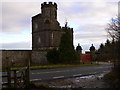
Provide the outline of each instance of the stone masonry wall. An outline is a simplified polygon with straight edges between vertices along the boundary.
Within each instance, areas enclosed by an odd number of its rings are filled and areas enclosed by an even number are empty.
[[[32,51],[32,60],[31,64],[36,65],[41,65],[48,64],[46,56],[47,52],[45,51]]]
[[[2,50],[2,66],[5,67],[10,66],[8,65],[12,66],[10,65],[15,66],[25,66],[28,59],[30,60],[32,58],[30,56],[31,50]]]
[[[26,66],[26,65],[28,61],[29,60],[30,60],[30,64],[32,65],[36,65],[47,64],[47,60],[46,55],[47,52],[43,51],[39,51],[25,50],[2,50],[2,67],[8,67],[9,65],[16,66]]]

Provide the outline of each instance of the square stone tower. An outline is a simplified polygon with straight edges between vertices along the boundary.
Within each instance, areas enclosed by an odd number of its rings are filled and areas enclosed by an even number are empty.
[[[59,47],[61,35],[61,28],[58,21],[57,20],[57,5],[56,3],[48,2],[50,3],[45,2],[41,4],[41,13],[37,15],[32,17],[32,50],[48,50],[50,49]]]

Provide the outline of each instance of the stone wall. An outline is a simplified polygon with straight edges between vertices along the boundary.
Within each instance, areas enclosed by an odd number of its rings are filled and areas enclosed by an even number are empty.
[[[10,65],[11,67],[11,65],[14,66],[24,66],[28,63],[26,63],[28,59],[29,61],[31,59],[30,54],[31,54],[31,50],[2,50],[2,66],[5,67]]]
[[[7,67],[12,65],[13,66],[26,66],[28,62],[28,60],[30,60],[30,64],[32,65],[36,65],[47,64],[47,60],[46,55],[47,52],[43,51],[39,51],[25,50],[2,50],[2,65],[3,67]]]
[[[45,51],[32,51],[32,55],[31,64],[34,65],[41,65],[48,64],[46,56],[47,52]]]

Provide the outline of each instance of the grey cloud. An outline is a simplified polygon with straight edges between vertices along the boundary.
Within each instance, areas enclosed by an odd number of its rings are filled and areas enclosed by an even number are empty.
[[[30,42],[17,42],[15,43],[3,43],[1,49],[16,50],[14,49],[26,49],[24,50],[28,49],[32,49],[31,44]]]
[[[107,20],[111,18],[111,17],[116,15],[117,11],[116,9],[117,9],[115,4],[113,5],[106,2],[103,2],[104,5],[99,4],[101,3],[95,2],[77,2],[77,3],[73,5],[75,6],[71,6],[70,8],[65,8],[61,6],[63,9],[61,10],[62,14],[58,16],[64,16],[69,19],[67,20],[70,22],[84,23],[82,24],[91,23],[96,23],[96,21],[99,25],[100,21],[102,24],[104,21],[103,22],[100,20]],[[85,9],[85,12],[82,12],[82,9]],[[76,12],[76,10],[73,9],[75,9],[78,8]]]
[[[94,43],[92,42],[100,44],[102,42],[107,39],[108,35],[106,31],[105,30],[105,26],[99,25],[95,25],[91,26],[93,25],[87,25],[89,26],[85,28],[80,30],[77,30],[75,34],[74,33],[74,38],[77,43],[80,39],[82,41],[83,40],[84,41],[85,39],[86,43]],[[87,41],[92,40],[89,42]],[[82,43],[84,43],[83,41]]]
[[[96,2],[89,2],[89,0],[84,0],[86,1],[80,0],[78,0],[78,2],[74,0],[64,1],[55,0],[55,1],[58,5],[58,16],[60,24],[64,24],[67,17],[68,21],[68,25],[70,23],[74,23],[79,25],[80,27],[76,30],[74,30],[75,36],[75,42],[79,42],[79,38],[80,39],[84,40],[83,39],[87,41],[89,38],[90,37],[93,37],[93,39],[95,38],[99,39],[98,38],[105,34],[104,28],[106,27],[104,26],[97,26],[100,25],[105,25],[106,21],[107,20],[111,18],[112,18],[112,16],[116,15],[116,4],[113,5],[103,1],[103,4],[100,4]],[[3,3],[3,28],[4,32],[19,32],[23,31],[24,28],[32,26],[31,25],[31,17],[39,13],[40,13],[40,5],[43,1],[36,0],[33,2],[32,0],[32,3],[27,2],[27,3],[21,1],[20,3]],[[3,45],[4,49],[5,47],[7,48],[11,47],[12,48],[26,48],[30,46],[26,44],[24,45],[21,41],[18,45],[17,43],[7,44]],[[88,39],[85,35],[88,34],[89,32],[89,36]],[[90,43],[92,43],[92,41],[87,42]],[[94,32],[94,35],[91,33]],[[94,42],[96,41],[95,39]],[[106,1],[108,0],[104,0]],[[30,29],[29,27],[28,29]],[[67,4],[69,5],[66,5]],[[97,42],[98,44],[98,41]],[[100,41],[99,42],[100,44]]]
[[[75,39],[88,39],[92,38],[90,39],[101,38],[105,38],[107,36],[105,35],[96,35],[92,34],[94,35],[81,34],[77,34],[75,37]]]
[[[3,25],[3,32],[19,32],[23,30],[23,29],[28,27],[29,28],[31,24],[31,18],[32,16],[35,12],[34,8],[35,9],[37,7],[38,7],[39,4],[37,3],[26,3],[22,2],[24,3],[8,2],[10,3],[6,2],[8,3],[3,3],[2,11]],[[35,6],[35,5],[37,6],[33,8],[31,7]]]

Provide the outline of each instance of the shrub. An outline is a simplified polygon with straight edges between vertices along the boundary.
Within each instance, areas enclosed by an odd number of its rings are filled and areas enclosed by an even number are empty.
[[[49,62],[50,63],[54,64],[59,63],[59,51],[54,48],[54,49],[48,51],[47,54],[47,59]]]

